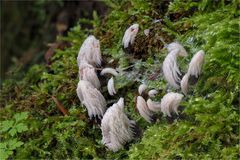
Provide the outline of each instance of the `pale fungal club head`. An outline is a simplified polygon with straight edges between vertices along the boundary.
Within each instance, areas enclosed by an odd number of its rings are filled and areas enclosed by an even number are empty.
[[[203,50],[198,51],[196,54],[195,54],[191,60],[191,62],[189,64],[188,70],[186,74],[184,76],[181,81],[181,89],[184,94],[187,95],[189,84],[189,78],[192,76],[194,76],[194,78],[198,78],[201,72],[201,69],[204,62],[204,58],[205,54]]]
[[[178,110],[177,112],[180,103],[183,97],[183,95],[182,94],[170,92],[165,95],[164,96],[161,100],[161,112],[163,112],[163,114],[168,116],[171,117],[171,113],[174,112],[177,114],[178,114]]]
[[[175,54],[177,55],[175,56],[179,56],[186,57],[188,54],[182,45],[177,42],[173,42],[167,45],[168,53]]]
[[[160,102],[155,102],[150,99],[147,100],[147,105],[150,110],[154,112],[159,112],[161,110],[161,106]]]
[[[145,90],[147,89],[147,85],[145,84],[141,84],[138,88],[138,94],[141,95],[142,95]]]
[[[95,117],[101,118],[105,112],[106,110],[106,106],[107,106],[105,98],[103,96],[98,89],[97,89],[89,82],[84,80],[80,80],[77,87],[77,94],[82,104],[87,108],[88,112],[88,114],[90,118]]]
[[[94,66],[100,66],[101,64],[101,60],[102,60],[101,56],[100,45],[99,40],[98,40],[92,35],[90,35],[90,36],[86,38],[81,47],[78,54],[77,60],[78,66],[79,66],[82,61],[85,61]]]
[[[95,71],[95,68],[91,65],[86,62],[87,61],[83,61],[80,63],[79,70],[79,79],[82,80],[89,81],[95,88],[99,89],[100,87],[100,82],[97,75]]]
[[[115,96],[116,92],[114,85],[114,80],[112,76],[111,79],[109,79],[107,86],[108,91],[109,95],[113,96],[114,94]]]
[[[117,73],[116,69],[110,68],[105,68],[101,71],[100,75],[110,74],[114,76],[118,76],[118,71]]]
[[[135,126],[135,122],[129,119],[124,112],[124,99],[120,98],[118,102],[114,104],[109,108],[108,109],[104,115],[101,123],[102,137],[103,135],[102,142],[109,150],[110,150],[114,152],[118,151],[118,150],[123,148],[126,143],[131,141],[134,137],[134,132],[133,130]]]
[[[172,54],[168,54],[165,59],[163,63],[163,64],[162,68],[164,76],[167,82],[173,87],[177,89],[179,88],[179,85],[181,78],[180,79],[181,73],[177,64],[177,59],[176,55]]]
[[[201,69],[204,62],[204,58],[205,54],[203,50],[198,51],[196,54],[195,54],[191,60],[190,64],[189,62],[188,74],[192,76],[195,76],[195,78],[198,78],[201,72]]]
[[[136,106],[138,110],[140,115],[148,122],[150,123],[152,122],[152,118],[153,114],[149,109],[146,102],[142,96],[138,96],[137,99],[137,101]]]
[[[139,29],[139,25],[138,24],[134,24],[131,26],[126,30],[123,38],[122,41],[124,48],[127,48],[129,45],[130,43],[131,45],[135,42],[134,41]]]
[[[181,81],[181,91],[186,95],[187,95],[188,89],[189,83],[188,85],[189,75],[187,72],[183,77]]]
[[[157,93],[158,95],[158,91],[154,89],[153,89],[149,91],[148,94],[149,97],[155,97],[156,95]]]

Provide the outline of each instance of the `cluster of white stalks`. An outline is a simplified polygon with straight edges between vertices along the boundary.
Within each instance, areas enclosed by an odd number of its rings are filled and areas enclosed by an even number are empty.
[[[89,117],[91,118],[94,117],[101,118],[105,112],[107,108],[107,104],[105,99],[99,90],[101,86],[96,72],[95,67],[101,65],[101,56],[99,40],[97,40],[93,35],[89,35],[83,43],[78,54],[77,61],[79,68],[79,82],[77,88],[77,94],[82,104],[87,108]]]
[[[197,79],[201,73],[201,69],[204,61],[204,58],[205,54],[203,50],[198,51],[193,57],[189,65],[187,73],[183,76],[179,69],[177,62],[177,58],[178,56],[182,57],[186,57],[188,54],[184,48],[183,46],[176,42],[172,42],[174,43],[170,43],[167,47],[168,51],[168,54],[164,60],[162,68],[164,76],[169,85],[176,89],[178,89],[181,87],[182,92],[186,95],[187,95],[189,85],[188,80],[189,82],[190,77],[195,77],[193,78]]]
[[[102,143],[111,151],[115,152],[123,148],[125,144],[131,141],[134,137],[134,128],[137,124],[132,120],[130,120],[124,112],[124,99],[120,98],[117,103],[115,103],[107,109],[107,104],[105,99],[100,91],[101,85],[95,69],[101,65],[101,54],[99,41],[91,34],[83,43],[78,54],[77,61],[79,68],[79,82],[77,88],[77,94],[82,104],[86,107],[90,118],[95,117],[102,119],[101,123],[102,137]],[[164,60],[162,68],[164,76],[169,85],[176,89],[181,88],[182,92],[186,95],[188,91],[188,82],[191,77],[198,78],[201,72],[201,68],[204,60],[204,51],[200,51],[195,54],[190,63],[187,72],[183,77],[183,78],[177,63],[177,57],[186,57],[188,54],[182,45],[176,42],[167,45],[168,54]],[[141,84],[138,89],[138,95],[136,100],[136,106],[141,116],[150,123],[153,122],[153,116],[154,112],[161,112],[165,115],[171,117],[173,112],[178,115],[178,108],[184,95],[178,93],[170,92],[163,96],[160,103],[152,100],[159,92],[155,89],[147,91],[147,85]],[[134,44],[134,41],[139,29],[139,24],[134,24],[126,30],[122,40],[123,47],[126,48]],[[111,75],[111,77],[108,81],[107,87],[109,95],[113,96],[117,93],[114,86],[114,77],[120,75],[114,68],[104,68],[99,75],[104,76]],[[149,30],[144,30],[144,35],[149,36]]]
[[[107,109],[107,104],[105,99],[100,91],[101,84],[97,75],[96,71],[96,67],[101,66],[101,56],[100,45],[99,41],[93,35],[89,35],[83,43],[78,54],[77,62],[79,69],[79,82],[77,86],[77,94],[81,102],[87,109],[90,119],[95,118],[102,119],[101,124],[101,128],[103,137],[102,142],[109,150],[116,151],[124,147],[125,144],[133,139],[134,135],[134,131],[135,121],[129,120],[124,111],[124,99],[120,97],[119,101]],[[103,68],[100,74],[102,76],[112,75],[108,82],[107,87],[109,95],[113,96],[117,93],[114,86],[114,77],[119,74],[115,69],[111,68]],[[128,47],[129,44],[133,44],[136,35],[138,31],[138,24],[135,24],[128,29],[125,34],[123,39],[124,43],[124,46]]]
[[[160,110],[163,114],[168,116],[171,117],[171,112],[176,112],[174,113],[178,114],[177,110],[181,101],[183,97],[183,95],[178,93],[175,93],[171,92],[166,94],[161,100],[161,102],[156,102],[151,99],[151,98],[155,97],[158,92],[157,90],[153,89],[149,91],[148,90],[147,97],[144,96],[144,92],[146,91],[147,87],[145,84],[141,84],[138,89],[138,94],[139,94],[137,98],[136,106],[138,110],[140,115],[148,122],[150,123],[153,121],[152,117],[154,113],[155,112],[159,112]],[[147,102],[146,100],[147,98]]]
[[[176,42],[174,42],[167,45],[168,54],[165,59],[162,66],[163,74],[165,78],[169,85],[178,90],[180,87],[183,94],[187,95],[189,84],[189,80],[192,76],[196,79],[199,77],[204,60],[205,53],[201,50],[194,55],[189,65],[187,73],[182,77],[182,73],[181,73],[177,63],[177,57],[186,57],[188,54],[182,45]],[[145,91],[148,87],[144,84],[141,84],[138,89],[139,96],[137,98],[136,106],[138,110],[140,115],[147,121],[151,123],[153,121],[152,116],[153,116],[153,112],[157,112],[161,111],[165,115],[171,117],[171,113],[174,113],[178,115],[178,108],[183,97],[183,95],[179,93],[170,92],[165,95],[161,100],[161,102],[153,102],[150,98],[154,97],[158,92],[155,90],[149,90],[147,98],[143,96]]]
[[[188,55],[185,49],[178,43],[173,42],[167,46],[168,52],[169,52],[164,61],[163,64],[162,68],[164,76],[167,81],[170,85],[176,89],[178,89],[180,86],[181,77],[181,73],[178,66],[177,62],[177,58],[178,56],[182,56],[184,57]]]
[[[79,81],[77,89],[77,93],[80,100],[86,107],[88,111],[88,114],[90,118],[95,117],[101,118],[106,110],[106,101],[105,99],[99,90],[100,90],[101,85],[98,77],[96,71],[95,67],[101,65],[101,56],[99,40],[97,40],[93,35],[89,35],[83,43],[78,54],[77,61],[79,68]],[[108,85],[109,86],[107,86],[109,94],[112,95],[116,94],[116,90],[115,92],[113,77],[109,80]],[[115,76],[119,75],[118,74],[115,69],[110,68],[106,68],[102,70],[101,75],[105,75],[105,74],[109,73]]]

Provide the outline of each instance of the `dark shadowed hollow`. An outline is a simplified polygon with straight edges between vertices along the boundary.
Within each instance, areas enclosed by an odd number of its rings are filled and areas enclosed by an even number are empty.
[[[70,28],[78,24],[79,18],[92,19],[92,15],[93,11],[96,11],[98,15],[105,15],[107,8],[102,1],[88,1],[84,0],[76,1],[71,1],[57,0],[51,1],[45,0],[35,1],[1,0],[0,4],[1,8],[0,12],[1,24],[1,37],[0,41],[1,43],[0,50],[1,48],[0,57],[1,61],[0,70],[0,85],[4,79],[11,76],[11,72],[8,72],[9,68],[14,65],[22,70],[26,70],[30,65],[43,62],[45,53],[49,47],[49,44],[54,43],[57,35],[65,35]],[[80,26],[84,28],[92,28],[91,23]]]

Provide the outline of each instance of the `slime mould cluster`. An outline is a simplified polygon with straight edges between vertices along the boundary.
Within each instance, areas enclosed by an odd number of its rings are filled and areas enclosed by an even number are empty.
[[[34,65],[21,78],[22,72],[18,66],[12,68],[12,78],[5,81],[1,90],[0,107],[0,153],[1,159],[27,159],[31,158],[44,159],[94,159],[235,159],[239,159],[239,79],[239,46],[238,1],[190,1],[186,2],[177,0],[166,2],[140,0],[124,1],[114,1],[106,0],[106,4],[110,7],[110,11],[102,21],[94,14],[94,20],[86,22],[93,24],[94,30],[84,30],[78,25],[72,28],[66,37],[59,37],[60,40],[72,44],[64,49],[57,49],[54,55],[49,59],[51,63]],[[80,72],[76,60],[78,51],[83,42],[89,35],[95,35],[101,45],[102,62],[101,67],[89,62],[91,66],[83,64]],[[94,109],[91,103],[85,102],[86,107],[79,107],[81,104],[75,90],[80,78],[84,81],[94,78],[88,84],[93,94],[102,99],[97,105],[103,106],[102,109]],[[139,29],[129,50],[124,50],[122,41],[125,31],[134,23],[139,24]],[[178,50],[169,51],[168,45],[174,42],[180,42],[188,54],[186,57],[179,55]],[[101,126],[88,118],[88,114],[95,115],[104,121]],[[88,112],[88,108],[93,108],[93,112]],[[122,126],[122,130],[118,130],[117,125]],[[86,99],[89,95],[84,95],[82,100]],[[135,139],[139,134],[141,138]],[[100,57],[95,57],[98,62]],[[140,87],[143,83],[147,86]],[[88,72],[92,74],[83,75]],[[166,64],[162,65],[166,59]]]

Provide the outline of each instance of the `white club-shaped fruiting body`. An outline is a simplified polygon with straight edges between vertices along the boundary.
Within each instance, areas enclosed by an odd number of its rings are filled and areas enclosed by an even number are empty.
[[[191,62],[189,64],[188,70],[186,74],[184,76],[181,81],[181,89],[184,94],[187,95],[189,84],[189,78],[192,76],[194,76],[194,78],[198,78],[201,72],[201,69],[204,62],[204,58],[205,54],[203,50],[198,51],[196,54],[195,54],[191,60]]]
[[[79,79],[82,80],[89,81],[95,88],[99,89],[100,87],[100,82],[97,75],[94,67],[86,62],[87,61],[83,61],[80,63],[79,70]]]
[[[203,66],[205,54],[203,50],[201,50],[199,51],[195,54],[191,60],[190,64],[189,62],[188,74],[192,76],[195,76],[195,78],[198,78],[201,72],[202,64]]]
[[[103,96],[98,89],[97,89],[89,82],[84,80],[80,80],[77,87],[77,94],[82,104],[87,108],[88,112],[88,114],[90,118],[95,117],[101,118],[105,112],[106,110],[106,106],[107,106],[105,98]]]
[[[138,24],[134,24],[132,25],[126,30],[124,35],[122,41],[124,48],[127,48],[129,45],[130,43],[131,45],[135,42],[134,41],[139,29],[139,25]]]
[[[150,110],[154,112],[162,111],[161,110],[161,106],[160,102],[155,102],[150,99],[147,100],[147,105],[149,109]]]
[[[139,112],[139,113],[146,121],[150,123],[152,122],[152,118],[153,114],[149,109],[145,100],[142,96],[138,96],[137,99],[137,101],[136,106]]]
[[[149,91],[148,94],[149,97],[155,97],[156,95],[157,93],[158,95],[158,91],[154,89],[153,89]]]
[[[161,100],[161,112],[163,112],[163,114],[168,116],[171,117],[171,112],[176,112],[174,113],[178,114],[178,110],[177,112],[180,103],[183,97],[183,95],[182,94],[170,92],[165,95],[164,96]]]
[[[150,29],[145,29],[144,32],[144,33],[148,38],[150,31]]]
[[[114,85],[114,80],[112,76],[111,79],[110,78],[107,85],[108,93],[112,96],[117,93],[116,92]],[[105,68],[101,71],[100,75],[102,75],[102,76],[106,74],[110,74],[114,76],[118,76],[118,73],[115,69],[111,68]]]
[[[112,95],[116,94],[116,91],[114,85],[114,80],[112,76],[111,79],[109,79],[107,86],[108,91],[109,95],[114,96]]]
[[[183,77],[181,81],[181,89],[184,94],[187,95],[188,89],[189,83],[188,85],[189,75],[187,72]]]
[[[188,54],[182,45],[177,42],[173,42],[167,45],[167,49],[169,54],[171,53],[172,54],[176,54],[176,56],[181,56],[186,57]]]
[[[103,135],[102,142],[109,150],[110,150],[114,152],[118,151],[118,150],[123,148],[126,143],[131,141],[134,137],[134,132],[135,122],[129,119],[124,112],[124,99],[120,98],[118,102],[114,104],[109,108],[108,109],[104,115],[101,123],[102,137]]]
[[[175,54],[168,54],[165,59],[163,63],[162,69],[163,71],[164,76],[167,82],[173,87],[177,89],[179,88],[179,86],[181,78],[180,79],[181,73],[177,64],[177,58]]]
[[[115,69],[111,68],[105,68],[101,71],[100,75],[110,74],[114,76],[117,76],[118,74],[118,73]]]
[[[141,95],[142,95],[145,90],[147,89],[147,85],[145,84],[141,84],[138,88],[138,94]]]
[[[94,66],[100,66],[101,64],[101,60],[102,60],[101,56],[100,45],[99,40],[98,40],[92,35],[90,35],[90,36],[86,38],[81,47],[78,54],[77,60],[78,66],[79,66],[82,61],[85,61]]]

